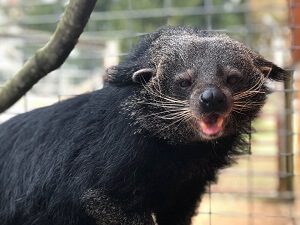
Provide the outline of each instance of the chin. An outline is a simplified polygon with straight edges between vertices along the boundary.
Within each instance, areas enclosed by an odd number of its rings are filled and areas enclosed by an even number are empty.
[[[224,132],[222,131],[215,134],[211,135],[206,134],[202,132],[200,132],[200,136],[202,141],[213,141],[218,139],[222,137],[224,137]]]

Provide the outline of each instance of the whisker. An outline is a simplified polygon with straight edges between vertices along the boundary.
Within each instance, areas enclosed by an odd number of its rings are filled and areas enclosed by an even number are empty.
[[[184,102],[171,102],[163,101],[163,99],[159,100],[155,99],[153,99],[153,101],[159,103],[163,103],[167,105],[179,105],[180,106],[184,105],[188,105],[189,102],[188,101]]]
[[[143,84],[144,89],[150,94],[161,99],[171,102],[176,103],[181,103],[185,104],[189,102],[186,100],[181,100],[174,98],[173,97],[164,95],[163,93],[158,90],[155,86],[153,88],[155,89],[150,88]]]
[[[232,109],[232,111],[237,113],[240,114],[244,115],[246,114],[242,112],[242,111],[234,109]]]
[[[193,116],[190,114],[188,115],[187,116],[187,117],[181,120],[176,127],[176,129],[179,127],[182,122],[186,122],[192,119]]]
[[[144,89],[149,95],[153,96],[151,100],[151,102],[139,101],[138,104],[143,104],[153,106],[155,106],[162,109],[162,111],[157,112],[146,115],[144,118],[148,117],[152,117],[159,118],[159,119],[172,121],[172,122],[158,131],[159,132],[163,131],[163,130],[167,129],[175,124],[177,124],[177,128],[182,122],[190,120],[193,116],[188,106],[189,106],[189,100],[182,100],[169,96],[166,95],[162,93],[159,84],[155,85],[157,84],[153,82],[151,87],[144,84],[143,85]]]
[[[253,109],[253,107],[258,107],[263,105],[263,103],[255,102],[234,102],[232,108],[233,110],[241,112],[242,111]]]
[[[181,105],[171,104],[173,105],[167,104],[163,104],[163,102],[140,102],[141,104],[148,105],[156,106],[170,109],[186,108],[186,105]]]
[[[250,104],[252,105],[248,104],[250,105],[236,105],[236,107],[242,108],[253,109],[253,107],[258,106],[256,107],[261,106],[263,105],[261,104]]]
[[[168,120],[172,120],[181,118],[185,118],[187,116],[185,115],[176,115],[171,117],[165,116],[159,116],[157,117],[163,119]]]
[[[240,107],[247,106],[259,106],[263,105],[263,103],[255,102],[234,102],[233,104],[237,106],[242,106]]]
[[[181,121],[183,118],[178,118],[180,119],[176,120],[167,126],[166,126],[158,131],[159,132],[163,131],[163,130],[167,129],[173,125]]]
[[[254,90],[250,91],[252,90],[245,90],[247,91],[240,92],[234,96],[238,96],[246,94],[244,93],[249,94],[247,93],[251,94],[249,93],[253,94],[252,93],[254,94],[259,93],[264,93],[266,92],[256,90],[252,91]]]
[[[261,91],[244,91],[246,92],[242,92],[233,96],[234,99],[241,99],[247,97],[253,96],[257,94],[265,94],[265,92]]]
[[[254,85],[249,88],[246,90],[242,92],[237,93],[234,95],[233,96],[234,99],[240,99],[253,96],[260,93],[266,93],[262,91],[259,91],[263,85],[266,79],[263,75],[261,75]]]
[[[162,115],[163,116],[165,114],[172,116],[173,115],[177,115],[185,113],[189,113],[189,111],[187,110],[184,110],[180,111],[179,112],[177,111],[169,112],[171,111],[165,111],[154,113],[149,114],[143,117],[146,118],[152,116]]]

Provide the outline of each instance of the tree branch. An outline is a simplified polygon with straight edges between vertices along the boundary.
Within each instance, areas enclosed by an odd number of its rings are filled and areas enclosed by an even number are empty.
[[[54,33],[46,45],[35,53],[33,57],[28,60],[17,74],[13,78],[6,82],[0,90],[0,113],[6,110],[22,97],[28,90],[42,78],[52,71],[56,69],[62,65],[76,44],[80,35],[83,31],[94,8],[97,0],[70,0],[59,23],[58,24]]]

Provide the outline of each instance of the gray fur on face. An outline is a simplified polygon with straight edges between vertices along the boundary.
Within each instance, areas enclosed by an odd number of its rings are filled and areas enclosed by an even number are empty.
[[[195,117],[203,115],[197,102],[201,93],[209,86],[215,86],[223,90],[230,102],[236,93],[245,91],[255,85],[258,81],[262,82],[257,90],[263,94],[257,98],[262,105],[265,99],[265,96],[268,91],[265,85],[266,79],[260,79],[265,76],[257,63],[257,58],[263,61],[271,70],[272,64],[265,61],[257,54],[243,44],[232,39],[226,35],[213,32],[177,28],[179,29],[163,29],[158,37],[154,38],[150,35],[149,39],[154,39],[144,53],[152,66],[153,75],[151,79],[143,84],[144,88],[125,102],[123,107],[125,111],[130,112],[130,116],[134,118],[137,133],[145,129],[158,136],[171,142],[189,142],[194,140],[203,139],[195,127]],[[239,122],[240,116],[233,112],[228,112],[230,116],[226,120],[226,128],[223,137],[232,134],[238,130],[245,132],[249,127],[248,125],[236,127]],[[188,93],[184,93],[178,90],[176,86],[176,77],[185,73],[190,73],[193,78],[193,87]],[[243,82],[237,83],[235,87],[230,87],[226,82],[226,77],[229,71],[236,71],[242,75]],[[248,121],[260,110],[259,104],[250,115]],[[185,112],[191,116],[185,116],[181,113],[175,115],[175,105],[178,106],[178,111]],[[244,101],[254,101],[250,99],[244,99]],[[167,116],[168,108],[171,116]],[[174,102],[170,111],[171,105],[170,101]],[[164,101],[169,97],[169,102]],[[174,120],[172,121],[172,115],[174,115]],[[164,106],[164,102],[168,107]]]

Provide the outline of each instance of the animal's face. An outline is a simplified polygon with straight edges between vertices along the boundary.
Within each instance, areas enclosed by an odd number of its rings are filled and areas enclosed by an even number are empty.
[[[264,103],[269,90],[266,86],[267,79],[282,80],[284,76],[285,71],[266,60],[242,44],[222,35],[213,35],[203,36],[192,33],[185,33],[176,35],[163,35],[153,41],[148,53],[153,67],[139,69],[133,73],[132,80],[141,85],[140,92],[133,98],[137,100],[134,106],[137,113],[135,118],[141,126],[160,137],[176,142],[209,141],[231,135],[246,133],[249,129],[250,122],[257,114]]]

